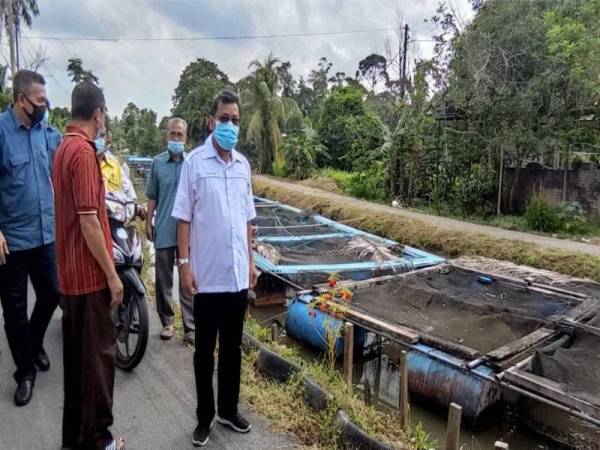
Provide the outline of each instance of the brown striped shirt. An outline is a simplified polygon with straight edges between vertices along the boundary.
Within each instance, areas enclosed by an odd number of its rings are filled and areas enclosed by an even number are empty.
[[[65,137],[56,153],[53,164],[53,183],[55,194],[56,218],[56,242],[60,288],[63,295],[83,295],[99,291],[107,287],[107,279],[102,269],[87,247],[80,225],[80,213],[85,212],[96,212],[105,238],[107,250],[112,257],[112,241],[105,203],[105,195],[102,175],[92,141],[88,138],[83,130],[70,124],[66,130]]]

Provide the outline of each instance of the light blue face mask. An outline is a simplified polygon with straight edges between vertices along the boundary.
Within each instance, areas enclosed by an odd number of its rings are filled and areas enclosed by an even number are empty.
[[[96,154],[99,155],[103,154],[105,151],[105,141],[104,137],[99,137],[101,138],[98,138],[94,141],[96,149]]]
[[[182,154],[184,150],[184,143],[179,141],[173,141],[169,140],[167,146],[168,151],[173,155],[178,156]]]
[[[238,140],[239,127],[235,125],[230,121],[224,123],[217,121],[214,131],[214,135],[216,140],[218,144],[223,150],[227,151],[231,151],[235,146]]]
[[[44,115],[42,122],[46,124],[47,126],[49,123],[49,112],[47,108]]]

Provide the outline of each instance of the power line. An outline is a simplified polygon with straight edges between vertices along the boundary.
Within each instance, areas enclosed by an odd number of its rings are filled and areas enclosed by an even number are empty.
[[[221,40],[240,40],[263,39],[318,36],[341,35],[380,32],[394,31],[394,28],[377,28],[371,29],[341,31],[321,32],[299,33],[270,34],[258,35],[219,36],[199,36],[177,37],[166,37],[162,38],[158,37],[122,38],[120,37],[78,37],[36,36],[21,36],[27,39],[36,40],[52,40],[66,42],[94,41],[97,42],[145,42],[168,41],[198,41]]]

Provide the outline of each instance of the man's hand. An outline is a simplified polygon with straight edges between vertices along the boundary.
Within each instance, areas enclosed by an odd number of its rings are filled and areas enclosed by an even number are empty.
[[[6,240],[1,231],[0,233],[0,265],[2,265],[6,264],[7,258],[8,253],[9,255],[8,245]]]
[[[257,272],[254,264],[252,263],[249,268],[249,288],[252,289],[256,286],[257,280]]]
[[[147,216],[147,211],[145,207],[141,205],[137,204],[136,205],[136,215],[142,220],[146,220]]]
[[[111,295],[111,302],[110,307],[114,308],[122,304],[123,298],[123,285],[121,281],[116,273],[108,280],[109,288]]]
[[[198,289],[196,281],[189,264],[185,264],[180,267],[179,271],[179,275],[181,279],[182,287],[184,292],[188,297],[192,297],[196,294]]]
[[[146,237],[151,243],[153,240],[153,227],[150,221],[148,220],[146,223]]]

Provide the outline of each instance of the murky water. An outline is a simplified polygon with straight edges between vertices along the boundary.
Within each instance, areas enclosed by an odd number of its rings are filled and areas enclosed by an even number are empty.
[[[399,392],[399,368],[397,362],[399,353],[402,349],[397,345],[385,341],[380,344],[370,332],[367,337],[367,357],[355,361],[354,377],[356,389],[364,392],[364,384],[370,386],[372,404],[383,410],[397,408]],[[485,450],[494,448],[494,443],[499,440],[509,444],[511,450],[554,450],[560,447],[557,444],[527,429],[518,423],[517,418],[511,418],[510,412],[501,410],[485,425],[480,425],[475,428],[463,427],[461,431],[461,450]],[[411,420],[413,424],[421,422],[424,428],[437,443],[439,448],[444,448],[446,432],[446,417],[444,412],[415,402],[411,402]],[[251,308],[251,315],[266,327],[275,321],[282,325],[284,324],[283,307],[269,307],[267,308]],[[283,342],[299,347],[304,358],[311,360],[323,358],[321,354],[286,336],[282,336]]]

